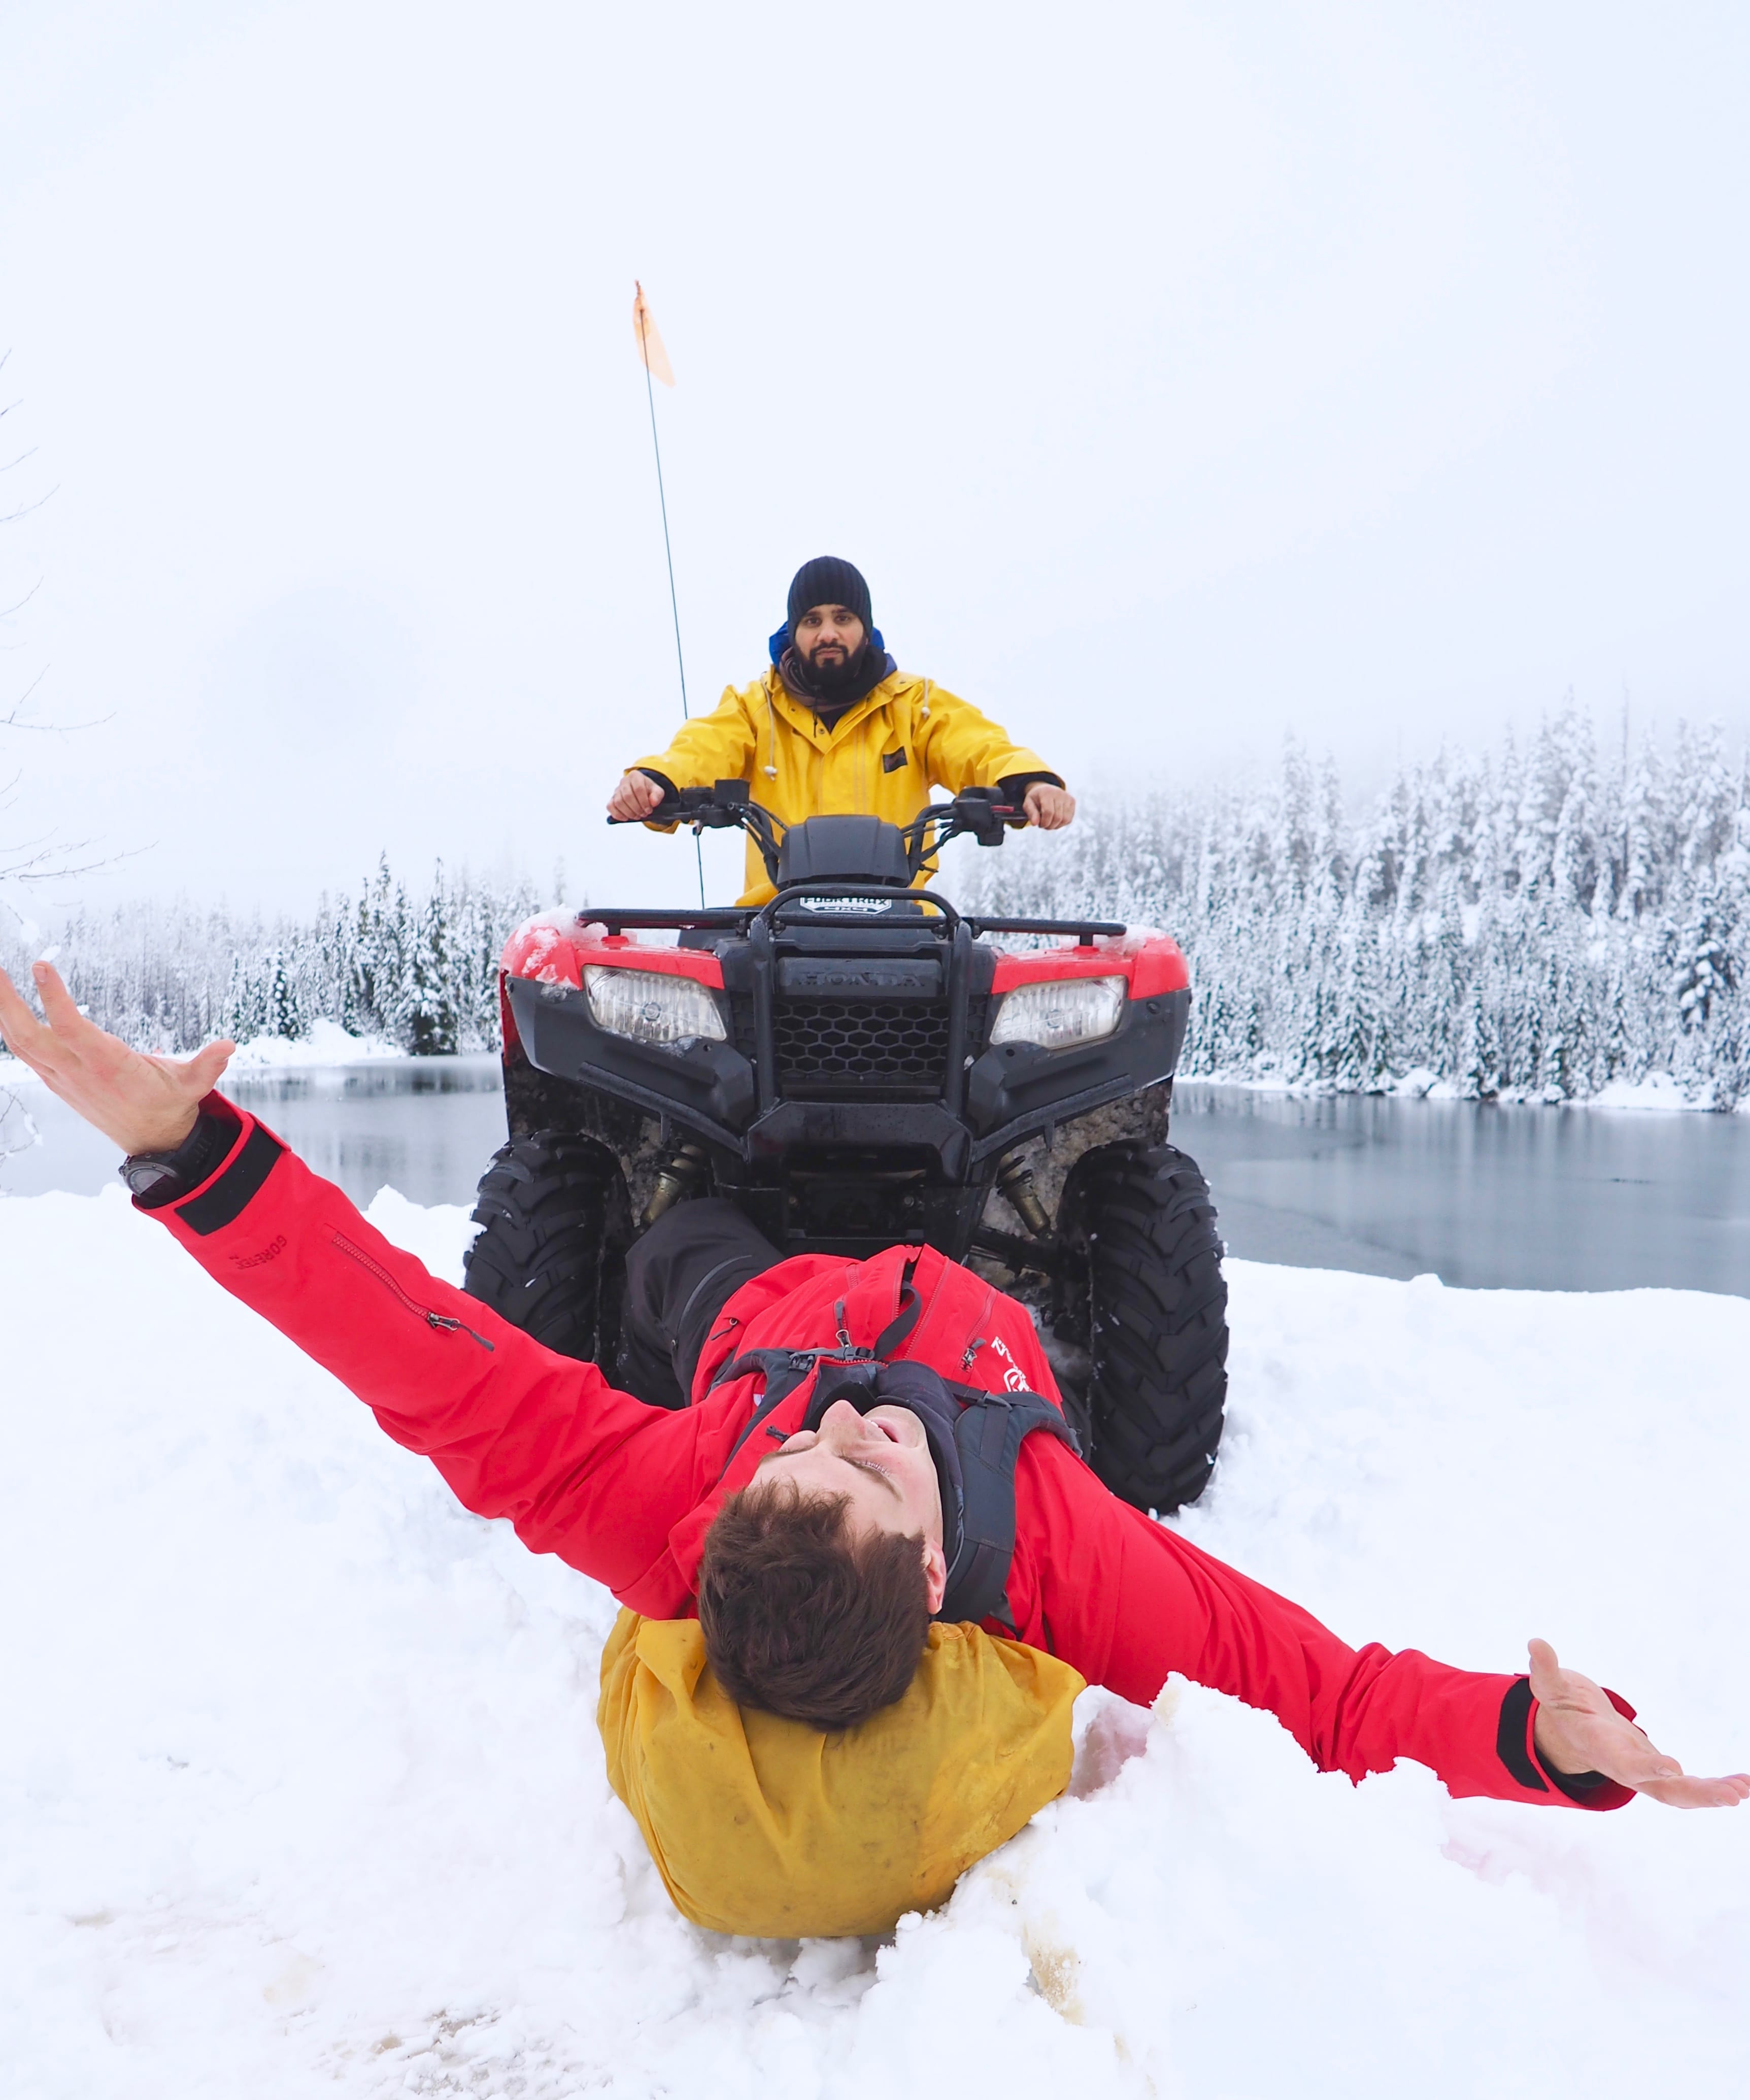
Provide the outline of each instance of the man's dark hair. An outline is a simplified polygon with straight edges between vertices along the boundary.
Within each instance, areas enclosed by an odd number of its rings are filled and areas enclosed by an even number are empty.
[[[921,1539],[884,1531],[856,1538],[849,1529],[848,1497],[804,1496],[792,1483],[741,1490],[725,1502],[707,1533],[699,1571],[698,1608],[709,1665],[721,1688],[734,1702],[835,1732],[853,1727],[905,1695],[924,1651],[929,1617]]]

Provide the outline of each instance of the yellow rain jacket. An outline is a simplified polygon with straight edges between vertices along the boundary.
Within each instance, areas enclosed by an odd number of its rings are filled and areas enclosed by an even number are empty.
[[[623,1609],[602,1655],[598,1717],[611,1785],[636,1818],[672,1899],[690,1921],[719,1932],[765,1937],[848,1936],[888,1932],[903,1913],[940,1905],[966,1868],[1015,1834],[1068,1784],[1072,1764],[1071,1708],[1085,1681],[1071,1666],[1025,1645],[990,1637],[974,1625],[932,1625],[923,1660],[906,1696],[855,1728],[833,1735],[733,1704],[706,1670],[703,1633],[696,1620],[653,1621]]]
[[[827,730],[808,704],[789,693],[774,668],[740,690],[728,686],[715,711],[685,724],[664,752],[633,761],[682,788],[709,787],[720,779],[751,781],[753,800],[787,824],[824,814],[871,814],[903,826],[927,805],[932,785],[954,793],[1017,775],[1050,774],[1043,761],[968,703],[928,681],[902,672],[893,673]],[[762,904],[774,894],[760,854],[749,840],[743,905]]]

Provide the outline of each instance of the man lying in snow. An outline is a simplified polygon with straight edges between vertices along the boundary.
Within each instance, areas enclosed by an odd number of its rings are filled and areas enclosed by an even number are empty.
[[[637,1347],[668,1350],[693,1404],[670,1412],[614,1390],[595,1367],[553,1356],[390,1244],[262,1127],[212,1092],[231,1046],[214,1044],[186,1062],[142,1057],[81,1017],[53,969],[37,965],[45,1026],[0,973],[0,1035],[60,1097],[125,1149],[129,1185],[205,1268],[366,1401],[389,1435],[432,1458],[463,1504],[605,1583],[627,1608],[603,1657],[601,1718],[611,1780],[638,1819],[677,1906],[716,1929],[787,1936],[885,1930],[903,1911],[942,1900],[964,1867],[1014,1833],[1069,1777],[1070,1703],[1085,1679],[1146,1704],[1175,1670],[1276,1714],[1320,1767],[1359,1779],[1405,1756],[1430,1767],[1455,1794],[1615,1808],[1638,1790],[1676,1806],[1733,1805],[1750,1795],[1750,1776],[1688,1778],[1632,1723],[1632,1710],[1532,1643],[1531,1677],[1465,1673],[1412,1651],[1351,1650],[1304,1612],[1113,1498],[1073,1454],[1028,1312],[932,1249],[895,1248],[867,1263],[813,1255],[779,1262],[727,1204],[681,1206],[635,1249],[628,1307]]]
[[[743,689],[726,688],[716,710],[685,725],[664,752],[637,761],[617,784],[606,807],[621,822],[652,818],[669,788],[710,787],[720,778],[750,780],[754,801],[787,824],[820,814],[869,814],[904,827],[927,805],[932,783],[956,795],[968,787],[1002,787],[1007,801],[1022,801],[1030,823],[1047,831],[1069,824],[1076,805],[1059,778],[974,707],[929,681],[898,670],[873,621],[869,587],[853,564],[823,556],[804,564],[789,587],[786,623],[769,640],[770,668]],[[743,904],[761,905],[774,894],[757,848],[749,838]]]

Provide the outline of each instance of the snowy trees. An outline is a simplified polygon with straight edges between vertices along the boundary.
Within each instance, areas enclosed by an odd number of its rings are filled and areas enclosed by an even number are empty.
[[[147,1048],[183,1053],[222,1033],[244,1043],[263,1036],[301,1039],[317,1019],[333,1019],[355,1035],[384,1036],[417,1055],[489,1047],[497,1040],[496,961],[505,937],[541,902],[527,883],[498,885],[449,877],[439,865],[425,893],[411,895],[384,862],[355,898],[322,902],[313,921],[263,924],[183,904],[120,907],[105,916],[77,912],[57,929],[58,960],[82,1005],[103,1026]],[[14,972],[29,964],[29,952],[0,926],[0,961]]]
[[[959,902],[1057,914],[1088,911],[1160,926],[1178,938],[1190,958],[1197,995],[1183,1070],[1188,1075],[1272,1076],[1365,1090],[1413,1070],[1432,1070],[1466,1096],[1570,1100],[1657,1072],[1673,1074],[1691,1098],[1729,1108],[1750,1098],[1750,770],[1730,765],[1720,732],[1679,727],[1668,760],[1650,739],[1601,756],[1591,724],[1570,702],[1528,741],[1483,755],[1443,751],[1430,762],[1403,769],[1364,818],[1346,821],[1333,780],[1291,742],[1276,781],[1248,791],[1230,784],[1102,807],[1092,804],[1066,842],[1015,837],[999,856],[949,869]]]
[[[17,902],[26,883],[44,880],[66,866],[66,858],[33,811],[20,818],[14,814],[20,801],[24,769],[16,759],[16,747],[26,736],[54,733],[51,726],[38,717],[32,704],[46,669],[14,680],[9,668],[6,683],[0,684],[0,915],[22,922],[27,916]],[[0,629],[11,649],[11,632],[33,600],[40,580],[29,549],[8,532],[0,548]],[[0,528],[15,527],[41,510],[48,496],[29,496],[7,483]],[[0,464],[0,476],[10,475],[29,465],[35,449],[29,448]],[[0,404],[0,423],[5,423],[20,404],[15,401]],[[9,902],[3,892],[9,885],[15,900]],[[0,353],[1,372],[11,353]]]
[[[53,726],[37,717],[32,703],[46,668],[14,679],[10,668],[0,687],[0,933],[16,946],[33,942],[37,931],[28,903],[28,886],[64,873],[70,857],[24,796],[23,765],[17,761],[17,747],[28,738],[54,733]],[[6,482],[0,527],[0,647],[12,650],[11,631],[31,604],[40,581],[29,543],[21,545],[12,529],[39,512],[48,499]],[[34,1123],[15,1096],[0,1086],[0,1161],[37,1141]],[[0,478],[28,466],[36,448],[29,448],[0,462]],[[8,419],[20,405],[15,401],[0,404],[0,422],[7,425],[7,450],[13,432]],[[0,353],[0,370],[3,370],[11,352]]]
[[[1358,821],[1346,817],[1335,774],[1290,744],[1277,779],[1091,802],[1067,839],[1016,835],[1000,854],[950,858],[944,885],[961,907],[1055,915],[1087,911],[1168,929],[1188,951],[1197,994],[1183,1070],[1369,1089],[1413,1070],[1433,1072],[1469,1098],[1571,1099],[1668,1072],[1692,1099],[1730,1108],[1750,1100],[1750,768],[1731,763],[1719,732],[1680,728],[1667,755],[1650,739],[1602,752],[1589,723],[1570,704],[1527,740],[1406,767]],[[144,1046],[187,1051],[214,1035],[299,1036],[324,1017],[421,1054],[491,1044],[496,1039],[496,961],[508,932],[540,903],[532,888],[453,879],[439,866],[425,887],[412,890],[383,862],[354,894],[324,901],[313,920],[265,925],[183,904],[77,915],[57,929],[63,964],[94,1017]],[[0,918],[0,962],[29,960]]]
[[[496,1041],[496,963],[505,935],[541,901],[527,885],[496,885],[449,879],[440,865],[425,893],[412,898],[383,863],[355,900],[324,904],[315,922],[264,924],[188,905],[135,904],[102,915],[80,910],[56,926],[57,959],[82,1005],[104,1026],[147,1048],[187,1052],[218,1034],[298,1039],[320,1018],[333,1018],[355,1034],[385,1035],[418,1055],[480,1047]],[[44,932],[34,922],[25,885],[64,884],[83,870],[41,813],[20,805],[23,774],[12,754],[24,737],[56,732],[32,712],[34,683],[26,677],[15,690],[0,681],[0,963],[17,976],[42,950]],[[0,534],[0,638],[7,638],[34,590],[29,549]],[[22,1107],[0,1088],[0,1158],[34,1135]],[[0,528],[29,516],[43,499],[0,497]],[[29,452],[0,462],[0,475],[25,464]]]

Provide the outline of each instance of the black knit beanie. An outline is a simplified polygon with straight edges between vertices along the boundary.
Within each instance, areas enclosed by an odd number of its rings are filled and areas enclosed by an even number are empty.
[[[788,589],[787,621],[792,636],[800,616],[815,606],[839,605],[856,614],[867,630],[873,630],[873,619],[869,588],[860,571],[850,562],[837,557],[822,556],[805,562],[796,575]]]

